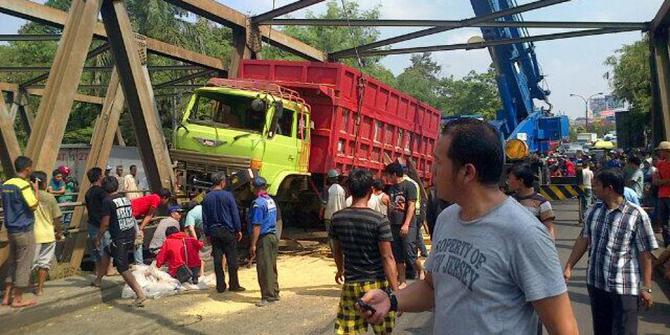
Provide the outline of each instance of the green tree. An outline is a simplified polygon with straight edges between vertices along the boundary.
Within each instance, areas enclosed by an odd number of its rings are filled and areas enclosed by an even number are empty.
[[[496,81],[496,73],[494,67],[489,67],[488,71],[484,73],[470,72],[462,79],[456,79],[452,76],[441,79],[441,82],[439,94],[441,99],[440,107],[445,115],[479,115],[485,119],[490,120],[495,118],[498,110],[502,108]]]
[[[431,58],[431,53],[424,53],[422,54],[415,54],[410,57],[411,65],[404,70],[396,79],[398,89],[411,95],[420,100],[430,104],[435,107],[440,108],[442,100],[440,94],[441,82],[440,77],[441,66]]]
[[[644,39],[628,45],[616,50],[614,54],[610,56],[605,60],[604,64],[611,68],[611,75],[606,74],[606,78],[609,77],[609,84],[613,90],[615,96],[629,103],[634,111],[639,112],[649,112],[651,103],[651,95],[648,39]]]
[[[230,29],[219,26],[203,18],[199,18],[193,23],[186,21],[188,12],[169,4],[162,0],[127,0],[125,2],[134,30],[141,34],[189,49],[228,61],[230,56],[232,36]],[[26,65],[35,65],[49,66],[53,61],[57,46],[56,41],[11,42],[6,45],[0,45],[0,57],[4,64],[17,66]],[[100,110],[99,106],[75,103],[71,112],[63,142],[68,143],[89,143],[95,120]],[[184,92],[171,90],[156,91],[156,104],[162,118],[165,135],[171,134],[172,112],[176,106],[171,96],[180,95]],[[32,22],[20,27],[19,34],[59,34],[62,30]],[[81,80],[82,84],[103,84],[108,82],[110,72],[83,72]],[[120,126],[127,143],[133,146],[136,142],[130,118],[125,112],[120,121]],[[165,71],[150,74],[155,85],[186,75],[185,71]],[[0,74],[3,81],[22,83],[39,73],[4,73]],[[112,62],[111,56],[107,53],[88,61],[86,65],[93,66],[111,66]],[[45,5],[67,11],[71,4],[71,0],[47,0]],[[152,65],[176,65],[176,62],[162,57],[150,55],[148,63]],[[79,89],[83,93],[101,96],[105,94],[106,89]],[[17,134],[21,142],[25,143],[27,135],[17,122]],[[39,98],[31,97],[30,108],[33,112],[38,110]],[[199,78],[184,83],[203,84],[207,78]],[[104,42],[93,40],[93,48]]]
[[[381,33],[374,27],[359,26],[345,27],[319,26],[287,26],[281,31],[327,53],[352,48],[356,46],[375,42]],[[378,7],[365,11],[361,11],[358,3],[351,1],[345,1],[344,11],[339,1],[332,0],[327,3],[327,12],[318,15],[308,11],[305,17],[309,19],[379,19],[380,11]],[[368,57],[361,60],[363,64],[361,71],[395,87],[395,78],[391,71],[379,63],[382,57]],[[288,59],[299,60],[300,58],[289,53],[265,44],[262,51],[263,58],[270,59]],[[349,66],[358,67],[358,61],[354,58],[340,60]]]
[[[629,104],[629,109],[632,114],[630,118],[631,122],[630,127],[641,130],[648,129],[650,125],[651,93],[651,77],[649,61],[649,55],[648,38],[646,37],[641,40],[631,44],[626,45],[616,50],[614,54],[608,57],[603,63],[612,70],[604,76],[609,79],[609,84],[612,89],[615,96]]]

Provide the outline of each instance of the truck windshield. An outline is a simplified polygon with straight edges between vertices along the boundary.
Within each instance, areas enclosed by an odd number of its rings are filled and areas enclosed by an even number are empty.
[[[261,133],[265,122],[265,110],[261,111],[255,111],[251,108],[252,98],[214,92],[198,92],[195,104],[189,115],[189,121],[201,124],[210,125],[219,128],[229,128],[249,131]]]

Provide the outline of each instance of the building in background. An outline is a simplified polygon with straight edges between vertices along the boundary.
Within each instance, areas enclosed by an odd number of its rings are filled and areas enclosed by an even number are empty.
[[[613,95],[604,95],[592,97],[589,101],[589,109],[593,116],[589,116],[597,119],[600,118],[607,118],[609,117],[613,119],[615,111],[621,110],[625,107],[623,101],[618,99]]]

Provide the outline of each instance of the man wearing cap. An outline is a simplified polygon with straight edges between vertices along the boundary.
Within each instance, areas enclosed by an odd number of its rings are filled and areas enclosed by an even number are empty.
[[[250,211],[250,223],[249,228],[251,237],[250,250],[249,248],[250,259],[256,258],[258,279],[261,293],[261,299],[255,306],[262,307],[279,300],[279,291],[276,261],[278,252],[278,239],[276,235],[277,207],[274,201],[267,193],[267,183],[265,179],[259,176],[252,181],[257,197],[252,203]]]
[[[183,210],[181,206],[173,205],[168,208],[169,217],[161,220],[157,226],[154,232],[149,248],[152,254],[156,255],[161,248],[166,238],[166,232],[168,227],[174,227],[180,230],[180,222],[182,215]]]
[[[327,182],[329,186],[327,194],[327,200],[325,210],[323,214],[323,218],[326,229],[326,231],[329,231],[332,217],[334,213],[347,207],[346,204],[346,193],[343,187],[339,184],[338,179],[340,175],[336,169],[329,170],[327,175],[328,177]],[[332,253],[332,242],[329,237],[329,246]]]
[[[670,214],[670,142],[666,141],[662,141],[655,150],[659,158],[659,159],[656,165],[657,170],[652,178],[652,183],[658,187],[658,203],[657,208],[659,221],[662,227],[662,232],[665,248],[670,244],[670,233],[669,222],[668,222]]]

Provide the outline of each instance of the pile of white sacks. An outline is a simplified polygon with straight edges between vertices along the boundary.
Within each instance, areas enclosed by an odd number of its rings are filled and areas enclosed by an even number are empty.
[[[156,267],[155,262],[148,266],[144,265],[134,266],[132,273],[138,283],[142,288],[147,298],[157,299],[163,297],[178,294],[187,291],[202,290],[206,290],[210,287],[216,285],[216,281],[214,273],[204,276],[200,276],[198,284],[196,285],[189,283],[181,283],[166,272]],[[122,291],[122,298],[127,299],[136,298],[135,294],[130,287],[126,284]]]

